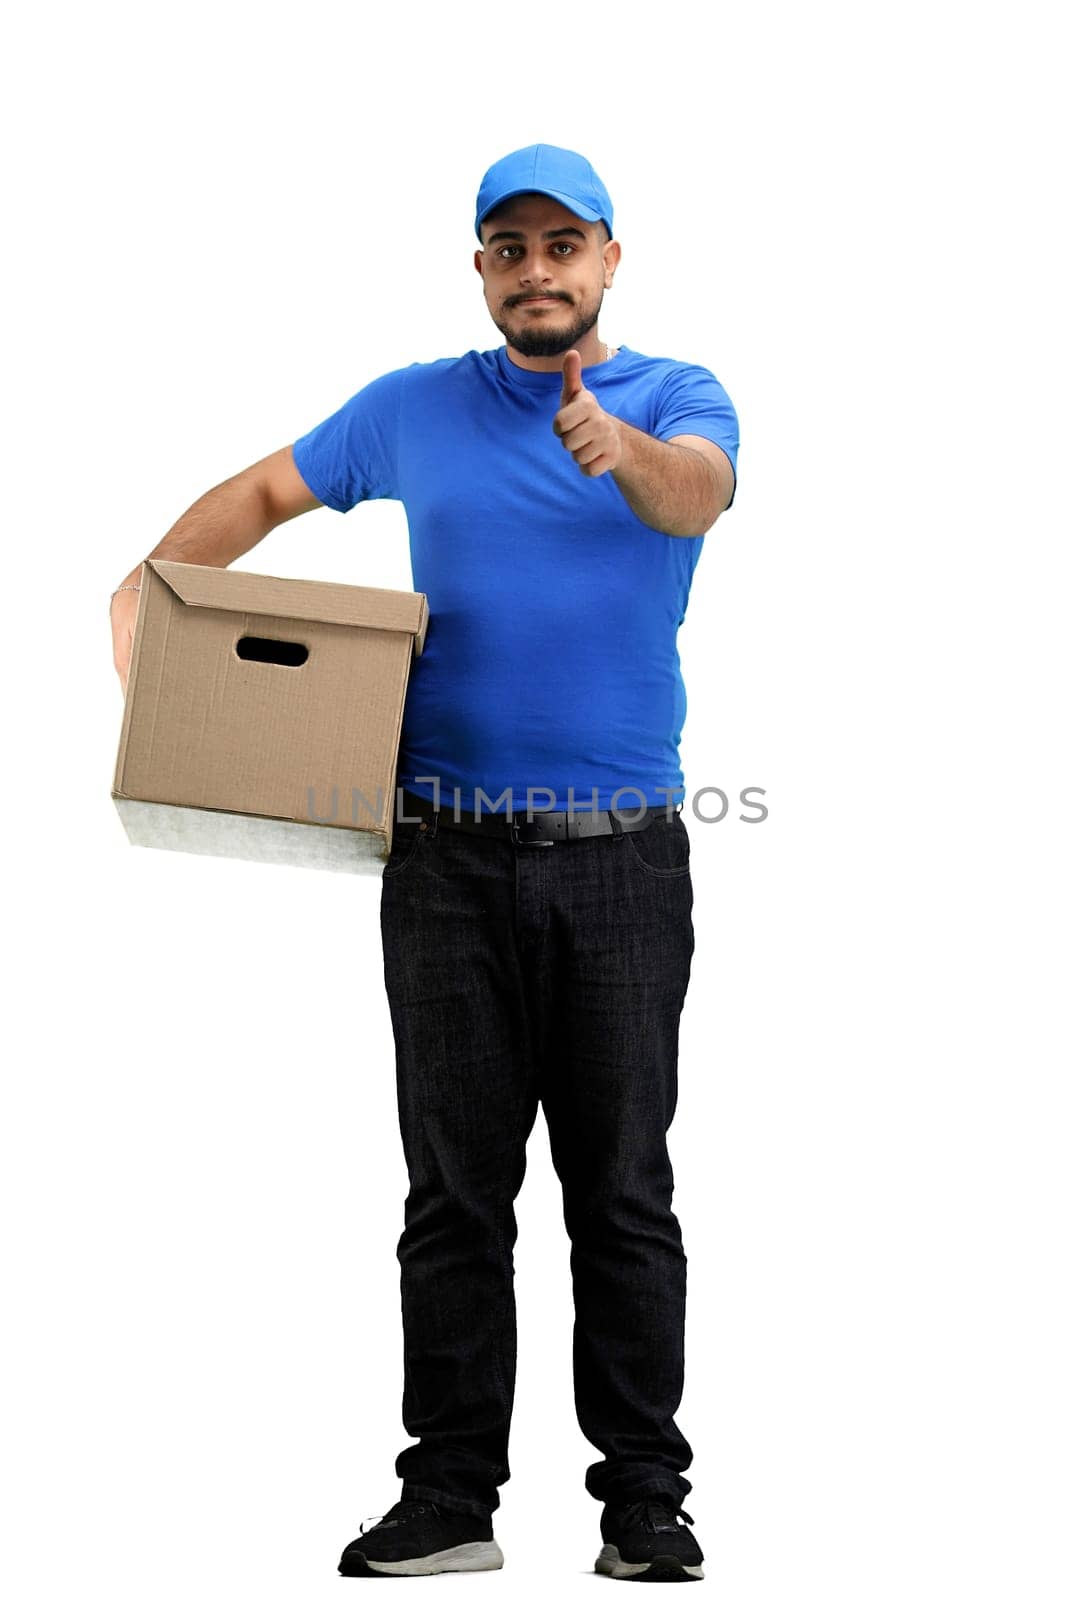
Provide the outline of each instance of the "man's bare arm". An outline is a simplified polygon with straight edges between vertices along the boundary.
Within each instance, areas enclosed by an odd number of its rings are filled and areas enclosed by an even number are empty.
[[[225,567],[255,546],[271,529],[298,515],[323,505],[305,485],[294,463],[291,444],[286,446],[206,492],[185,512],[149,554],[148,557]],[[142,566],[139,562],[122,583],[136,583]]]
[[[294,517],[323,505],[300,478],[289,444],[208,491],[189,507],[150,553],[149,557],[204,565],[226,567],[261,541],[273,528]],[[111,602],[114,662],[125,694],[139,596],[128,585],[140,586],[143,562],[138,564],[121,583]]]
[[[693,537],[706,533],[733,497],[734,476],[729,459],[719,446],[699,436],[678,435],[669,441],[657,440],[640,430],[616,419],[621,435],[621,459],[611,474],[634,514],[653,529],[676,536]]]
[[[732,500],[734,477],[729,458],[720,447],[698,435],[678,435],[667,441],[660,441],[604,411],[595,397],[582,383],[580,353],[574,348],[563,356],[561,402],[552,427],[583,473],[594,477],[610,472],[634,514],[657,531],[690,538],[705,533]]]

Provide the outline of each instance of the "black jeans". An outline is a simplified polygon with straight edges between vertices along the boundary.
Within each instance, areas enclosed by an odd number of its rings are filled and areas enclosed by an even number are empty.
[[[381,918],[385,979],[395,1038],[399,1120],[410,1185],[399,1244],[404,1360],[403,1424],[416,1441],[395,1460],[404,1499],[432,1498],[451,1509],[490,1513],[500,1505],[498,1487],[506,1481],[517,1355],[513,1252],[517,1231],[513,1205],[525,1175],[527,1139],[542,1103],[571,1246],[574,1399],[580,1431],[606,1458],[589,1466],[584,1485],[595,1500],[630,1501],[661,1494],[682,1503],[693,1453],[673,1420],[683,1391],[686,1257],[672,1203],[674,1177],[665,1138],[676,1108],[678,1031],[694,945],[688,832],[675,811],[643,830],[537,846],[419,823],[398,824],[382,883]]]

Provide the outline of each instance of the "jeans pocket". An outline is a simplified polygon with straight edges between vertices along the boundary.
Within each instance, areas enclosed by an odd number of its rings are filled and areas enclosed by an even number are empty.
[[[407,826],[395,826],[391,846],[390,854],[382,872],[383,877],[392,877],[403,871],[414,857],[426,832],[418,824]]]
[[[685,877],[690,871],[690,839],[680,813],[657,816],[642,830],[626,832],[622,838],[632,859],[641,871],[654,877],[667,879]]]

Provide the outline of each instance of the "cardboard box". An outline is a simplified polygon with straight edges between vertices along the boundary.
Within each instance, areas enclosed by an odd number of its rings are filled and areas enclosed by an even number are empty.
[[[423,650],[429,609],[424,594],[272,576],[149,558],[144,567],[112,797],[131,843],[136,845],[349,872],[380,872],[390,851],[400,730],[411,662]]]

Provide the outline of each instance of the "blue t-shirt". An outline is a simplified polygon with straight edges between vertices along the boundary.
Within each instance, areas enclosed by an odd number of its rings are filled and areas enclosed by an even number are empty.
[[[685,797],[678,749],[687,707],[676,642],[704,538],[668,535],[650,528],[632,512],[610,473],[587,478],[552,429],[561,396],[561,373],[533,371],[517,366],[502,347],[391,371],[368,384],[292,446],[296,466],[314,496],[340,513],[369,498],[402,501],[408,519],[413,586],[428,597],[429,625],[423,654],[413,660],[401,734],[396,782],[446,808],[478,808],[558,810],[673,804]],[[703,367],[644,355],[623,346],[611,360],[582,369],[582,381],[606,411],[660,440],[691,433],[716,442],[736,467],[738,432],[735,411],[719,381]]]

